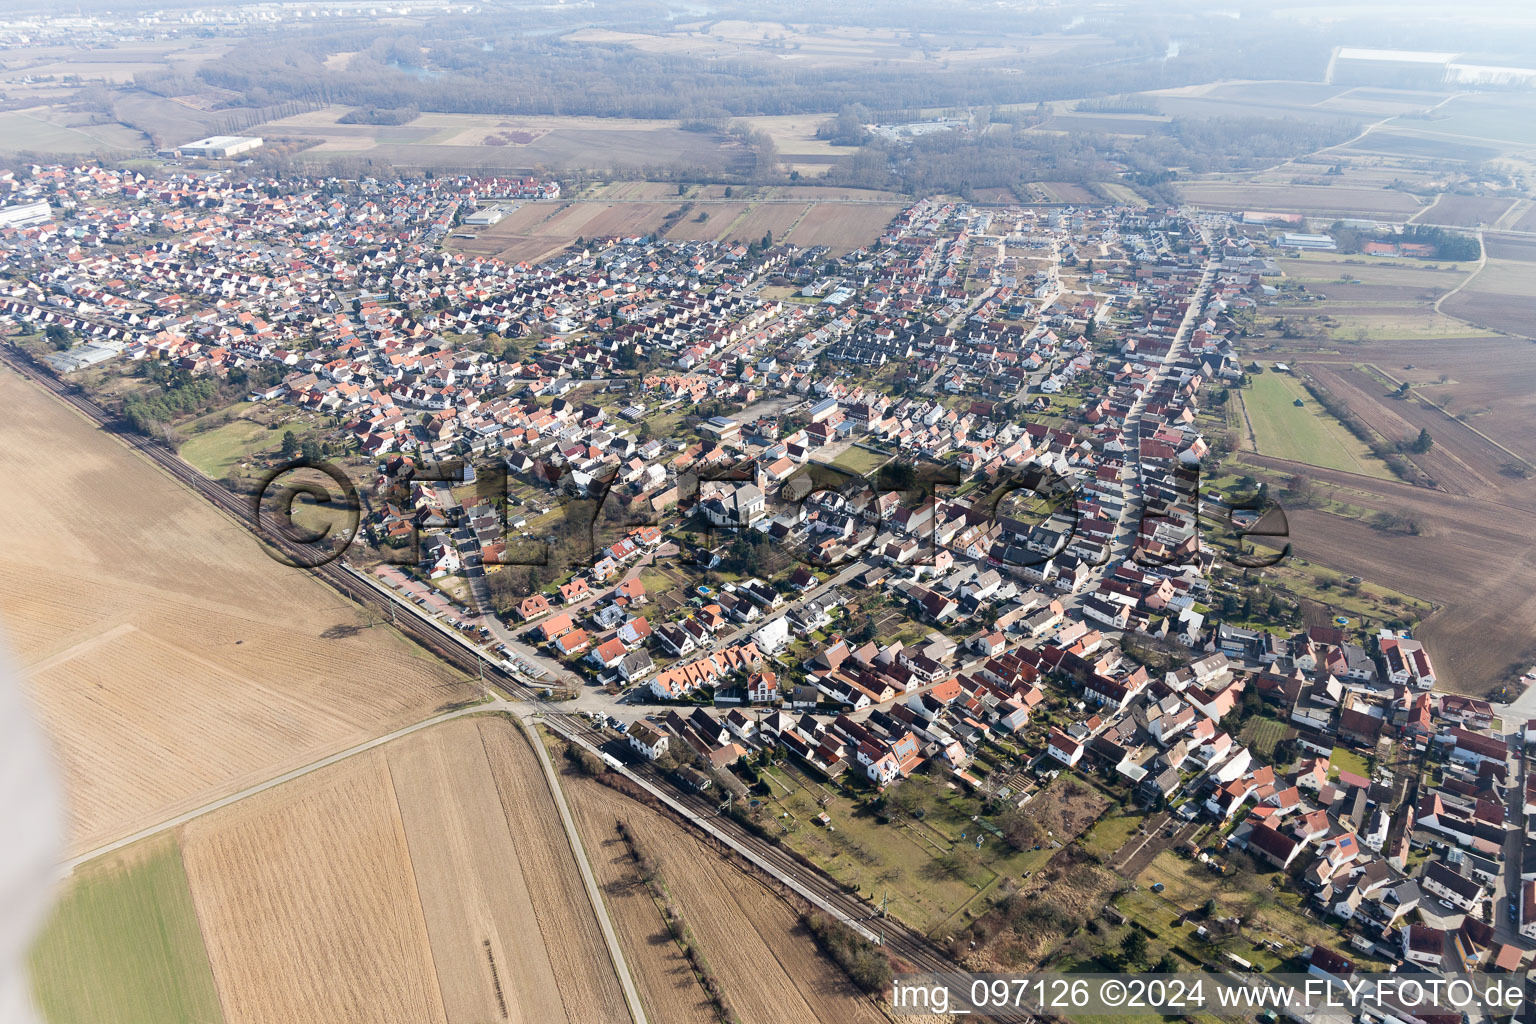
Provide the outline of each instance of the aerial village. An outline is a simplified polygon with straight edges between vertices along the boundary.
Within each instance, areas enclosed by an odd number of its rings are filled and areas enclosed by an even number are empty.
[[[874,242],[849,250],[643,237],[585,238],[538,265],[467,254],[448,244],[464,223],[508,204],[558,198],[555,181],[448,176],[404,181],[266,180],[213,174],[159,179],[93,166],[44,166],[0,178],[0,195],[33,213],[0,228],[9,275],[0,287],[0,333],[55,341],[29,350],[61,374],[112,394],[113,380],[153,380],[169,390],[278,410],[354,472],[369,501],[350,564],[483,643],[489,656],[570,681],[574,704],[688,789],[748,796],[741,765],[770,757],[873,802],[917,776],[1019,805],[1059,775],[1082,777],[1167,819],[1160,837],[1196,870],[1221,873],[1238,854],[1267,866],[1338,939],[1309,951],[1313,969],[1342,978],[1362,959],[1434,969],[1518,971],[1536,940],[1536,850],[1521,824],[1536,802],[1522,754],[1536,724],[1499,720],[1489,702],[1438,690],[1432,656],[1406,629],[1311,625],[1230,613],[1254,565],[1213,541],[1211,523],[1253,523],[1197,475],[1210,464],[1214,396],[1246,374],[1241,339],[1274,270],[1263,245],[1186,211],[1102,206],[983,207],[930,198],[905,209]],[[140,405],[149,433],[175,424]]]

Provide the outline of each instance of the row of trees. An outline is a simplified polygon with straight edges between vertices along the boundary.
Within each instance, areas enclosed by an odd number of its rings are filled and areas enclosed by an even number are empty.
[[[809,911],[801,915],[801,921],[821,949],[840,966],[854,983],[867,993],[884,992],[892,978],[892,970],[890,962],[879,946],[865,939],[846,925],[819,911]]]
[[[1353,254],[1361,252],[1366,243],[1376,241],[1394,244],[1408,243],[1428,246],[1434,250],[1435,258],[1450,261],[1475,261],[1482,256],[1481,244],[1475,235],[1427,225],[1405,225],[1400,229],[1373,229],[1350,225],[1338,220],[1329,229],[1340,252]]]

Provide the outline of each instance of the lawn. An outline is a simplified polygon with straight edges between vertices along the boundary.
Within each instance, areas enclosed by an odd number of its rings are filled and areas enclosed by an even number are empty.
[[[74,1024],[87,1021],[97,1024],[215,1024],[223,1017],[177,842],[165,838],[143,848],[136,847],[107,864],[89,864],[75,874],[31,954],[31,972],[37,1001],[50,1024]]]
[[[889,461],[890,456],[855,446],[850,446],[833,460],[832,465],[859,476],[864,476],[872,472]]]
[[[1331,751],[1329,776],[1336,779],[1341,771],[1348,772],[1367,779],[1371,776],[1369,767],[1365,759],[1358,754],[1342,747],[1335,746]]]
[[[776,817],[784,844],[810,859],[841,883],[856,887],[867,900],[889,899],[889,913],[928,935],[944,937],[980,915],[1002,896],[1001,882],[1005,876],[1017,881],[1023,874],[1043,868],[1056,851],[1048,843],[1040,850],[1018,851],[970,817],[982,809],[979,801],[935,781],[924,817],[879,823],[871,812],[829,784],[805,788],[787,772],[774,768],[763,772],[773,794],[763,802],[770,830]],[[953,849],[966,849],[965,862],[958,871],[945,870],[941,859]],[[824,812],[832,819],[831,831],[813,823],[817,815]]]
[[[1239,392],[1253,426],[1259,451],[1265,454],[1322,467],[1387,479],[1393,478],[1385,464],[1371,455],[1364,444],[1324,411],[1295,378],[1287,374],[1266,372],[1253,376],[1251,386]],[[1305,404],[1301,407],[1293,405],[1298,398]]]
[[[1255,714],[1245,722],[1240,732],[1239,740],[1259,753],[1267,760],[1271,759],[1275,746],[1284,739],[1290,728],[1285,722]]]
[[[1084,845],[1090,850],[1107,860],[1120,850],[1131,837],[1137,833],[1146,816],[1142,814],[1124,814],[1112,812],[1102,817],[1084,836]]]
[[[225,424],[190,436],[179,448],[180,457],[211,479],[220,479],[230,474],[238,463],[249,459],[254,453],[279,447],[282,439],[282,431],[273,431],[263,424],[242,418],[236,418]]]
[[[667,408],[653,411],[643,417],[643,422],[649,427],[650,437],[663,441],[678,439],[686,439],[679,429],[687,414],[686,407],[680,404],[675,404]]]

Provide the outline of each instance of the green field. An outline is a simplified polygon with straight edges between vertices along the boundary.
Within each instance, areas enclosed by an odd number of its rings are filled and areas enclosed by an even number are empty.
[[[832,465],[859,476],[867,475],[886,463],[890,456],[855,446],[850,446],[833,460]]]
[[[167,838],[101,865],[93,863],[80,869],[68,885],[31,954],[31,970],[36,1000],[49,1024],[218,1024],[222,1012],[177,843]]]
[[[1252,384],[1240,392],[1261,453],[1321,467],[1388,479],[1392,476],[1385,464],[1371,455],[1365,445],[1322,409],[1293,376],[1266,371],[1251,377]],[[1298,398],[1305,402],[1301,408],[1293,404]]]
[[[265,425],[243,418],[236,418],[225,424],[190,436],[179,449],[180,457],[211,479],[220,479],[229,474],[239,462],[246,460],[256,452],[277,447],[281,443],[282,431],[270,431]]]

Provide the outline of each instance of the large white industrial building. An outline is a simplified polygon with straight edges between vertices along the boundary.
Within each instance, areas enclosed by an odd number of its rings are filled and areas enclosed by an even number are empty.
[[[49,204],[45,201],[35,201],[0,208],[0,228],[23,228],[45,223],[53,219]]]
[[[260,148],[264,143],[263,138],[218,135],[183,144],[178,148],[183,155],[221,159],[225,159]]]

